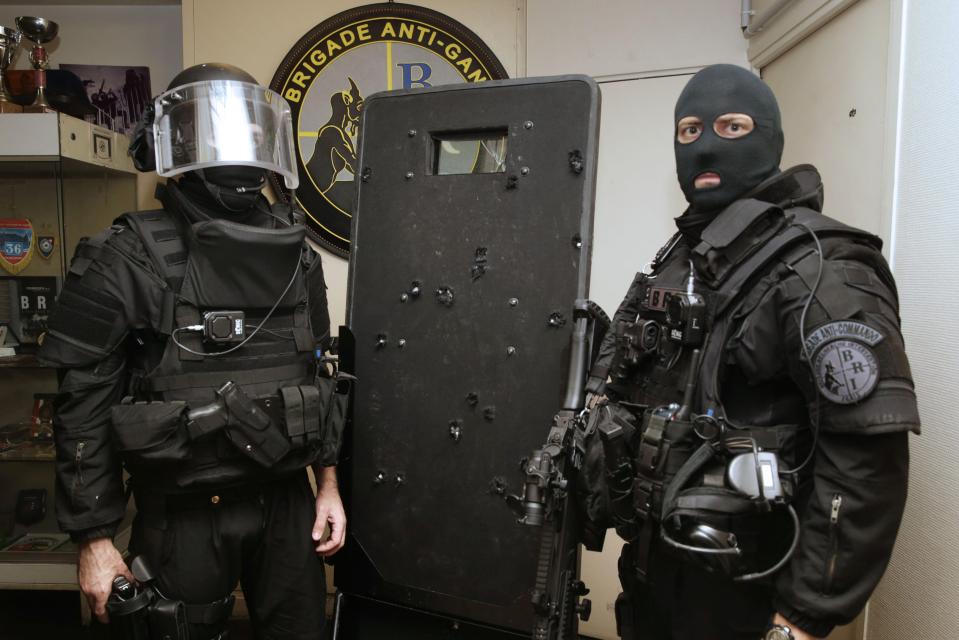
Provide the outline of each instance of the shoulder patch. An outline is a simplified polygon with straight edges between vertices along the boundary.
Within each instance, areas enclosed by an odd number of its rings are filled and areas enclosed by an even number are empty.
[[[879,379],[879,363],[871,348],[885,339],[881,333],[862,323],[851,321],[838,321],[823,325],[805,338],[805,346],[812,359],[811,365],[819,392],[827,399],[837,404],[855,404],[871,394]]]
[[[820,348],[827,342],[842,338],[857,340],[870,346],[874,346],[884,339],[883,335],[878,331],[862,323],[853,321],[834,321],[821,326],[805,337],[805,350],[811,354]]]

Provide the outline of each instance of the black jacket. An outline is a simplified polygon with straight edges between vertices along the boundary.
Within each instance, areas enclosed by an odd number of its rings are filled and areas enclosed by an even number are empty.
[[[39,355],[44,361],[60,368],[61,384],[55,403],[54,429],[57,453],[56,507],[59,524],[76,541],[113,535],[124,514],[126,503],[122,478],[123,466],[111,429],[111,408],[131,392],[132,362],[157,360],[168,337],[155,335],[156,318],[163,314],[163,284],[141,240],[129,226],[120,222],[97,236],[80,241],[50,321],[50,329]],[[223,216],[214,203],[171,182],[158,192],[168,212],[186,216],[189,223],[195,215]],[[317,341],[329,336],[329,319],[322,265],[317,255],[308,274],[311,325]],[[265,227],[277,224],[265,202],[237,222]],[[196,206],[189,211],[175,210],[178,198],[189,197]]]
[[[888,565],[906,499],[908,474],[908,431],[919,432],[919,417],[901,332],[895,283],[878,249],[878,238],[871,242],[839,236],[822,238],[822,277],[801,332],[799,320],[819,270],[819,257],[812,239],[802,242],[751,278],[735,314],[715,379],[719,380],[718,393],[730,421],[758,427],[790,424],[808,427],[811,415],[818,412],[818,441],[811,463],[804,468],[796,503],[802,523],[799,547],[789,564],[775,576],[773,606],[797,626],[818,636],[826,636],[835,625],[848,623],[859,613]],[[854,403],[834,402],[818,391],[802,350],[803,338],[848,319],[879,332],[881,340],[871,348],[880,372],[874,389]],[[821,209],[822,187],[815,169],[803,165],[770,179],[748,196],[784,207],[805,206],[807,219]],[[650,404],[674,401],[678,379],[659,381],[648,373],[607,389],[611,398]],[[687,277],[691,252],[699,242],[677,235],[654,270],[656,287],[683,289]],[[631,323],[650,301],[643,297],[642,277],[637,277],[612,321]],[[602,345],[591,383],[595,387],[606,374],[616,347],[611,333]],[[805,439],[790,454],[792,466],[806,457],[801,447]],[[603,518],[601,499],[590,504],[591,517]]]

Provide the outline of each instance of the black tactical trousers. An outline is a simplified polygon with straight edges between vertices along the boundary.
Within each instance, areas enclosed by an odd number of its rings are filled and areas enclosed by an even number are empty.
[[[618,632],[624,640],[761,640],[772,614],[771,591],[766,585],[736,583],[683,561],[661,546],[654,543],[649,563],[650,583],[641,583],[636,579],[631,545],[626,545],[619,561],[620,578],[624,591],[616,601],[616,617]]]
[[[316,554],[311,535],[315,514],[315,500],[305,472],[272,483],[179,496],[156,496],[143,491],[136,491],[138,511],[130,545],[132,556],[145,555],[158,579],[158,586],[167,598],[182,600],[189,604],[206,604],[228,597],[240,583],[257,639],[317,640],[322,637],[325,620],[325,580],[323,559]],[[191,640],[205,640],[216,637],[226,627],[226,621],[210,624],[191,624]]]

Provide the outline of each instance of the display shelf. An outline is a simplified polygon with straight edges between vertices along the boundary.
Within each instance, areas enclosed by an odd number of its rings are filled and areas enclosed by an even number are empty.
[[[104,169],[132,174],[136,173],[132,161],[126,153],[130,141],[127,136],[62,113],[27,114],[23,113],[0,114],[0,162],[21,164],[21,170],[29,170],[29,163],[62,160],[69,160]],[[73,167],[79,168],[74,162]]]
[[[48,365],[44,364],[33,354],[19,354],[17,355],[0,357],[0,369],[9,368],[42,369],[53,368]]]
[[[27,442],[6,450],[0,452],[0,462],[32,462],[55,461],[55,450],[52,442],[46,442],[38,441],[36,442]]]

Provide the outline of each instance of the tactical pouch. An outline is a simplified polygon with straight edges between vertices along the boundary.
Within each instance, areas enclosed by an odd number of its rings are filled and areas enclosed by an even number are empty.
[[[162,599],[157,600],[149,610],[148,616],[151,638],[160,638],[172,640],[189,640],[190,636],[186,605],[181,601]]]
[[[131,398],[126,398],[122,403],[111,408],[111,418],[113,430],[119,448],[125,459],[133,463],[158,463],[182,461],[190,457],[188,438],[185,428],[184,415],[187,408],[185,402],[141,402],[133,403]]]
[[[310,385],[280,388],[284,411],[284,421],[289,439],[294,448],[300,448],[319,440],[320,432],[320,400],[321,390],[316,386]]]
[[[132,599],[120,600],[113,596],[108,599],[106,606],[110,622],[110,636],[112,640],[150,640],[151,636],[149,624],[149,608],[155,598],[155,591],[148,589],[142,589]]]
[[[264,411],[237,385],[231,383],[224,386],[217,392],[225,406],[229,416],[227,421],[226,434],[230,441],[243,453],[262,466],[270,468],[277,464],[290,450],[290,442]]]
[[[664,491],[693,450],[693,445],[690,438],[694,430],[690,422],[665,417],[655,410],[647,410],[644,415],[636,450],[636,476],[633,487],[633,500],[636,511],[642,520],[659,520]]]
[[[596,430],[602,443],[605,465],[604,475],[609,505],[609,511],[616,531],[625,540],[629,541],[635,538],[637,531],[636,514],[633,504],[633,482],[635,474],[633,463],[638,420],[634,412],[620,403],[603,402],[594,411],[597,416]]]
[[[353,384],[356,378],[339,370],[332,378],[318,378],[320,406],[320,436],[322,452],[320,461],[325,467],[336,464],[348,415],[349,402]]]

